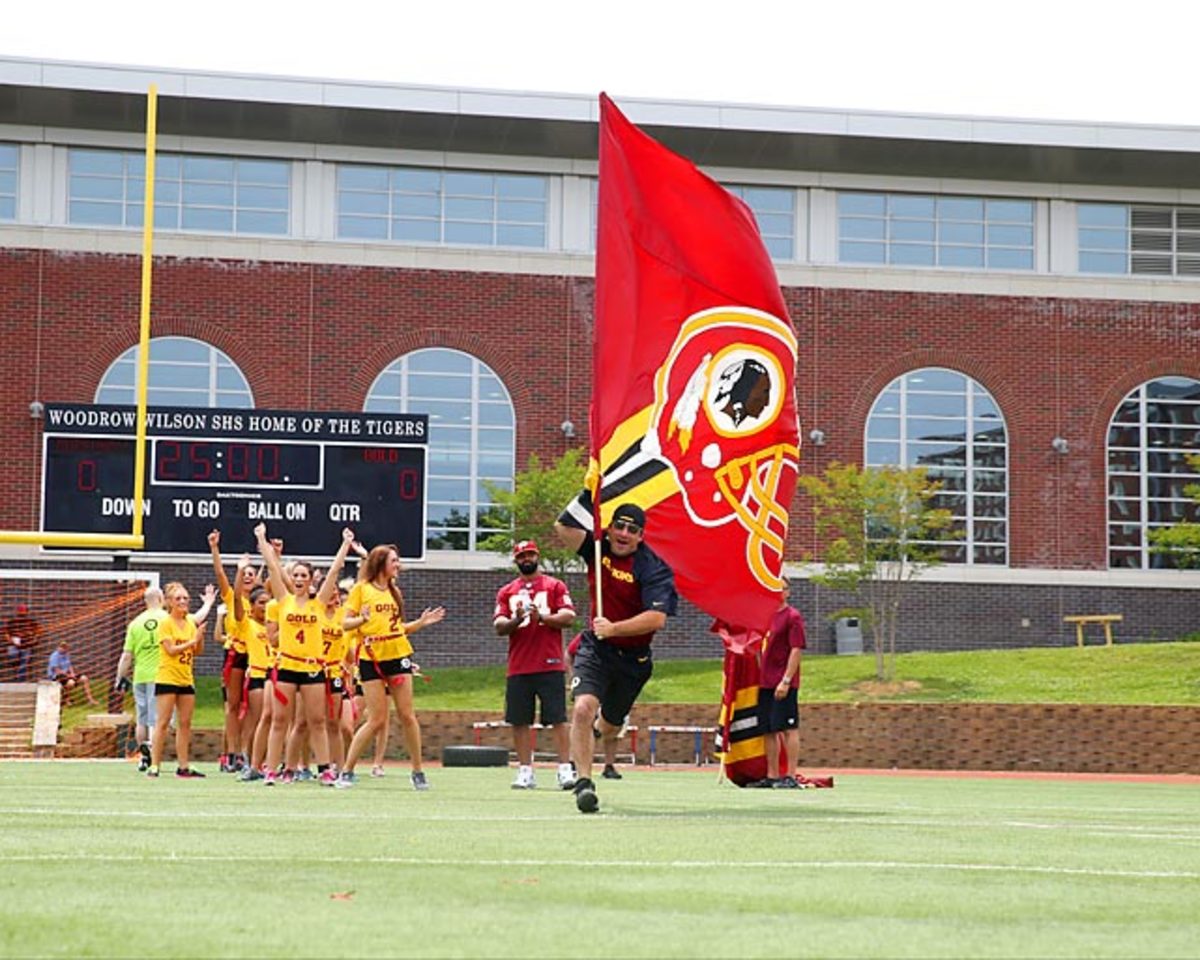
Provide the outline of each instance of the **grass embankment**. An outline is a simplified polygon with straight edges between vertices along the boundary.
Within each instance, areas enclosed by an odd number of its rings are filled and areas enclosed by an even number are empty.
[[[801,702],[842,702],[865,701],[1051,703],[1160,705],[1171,704],[1200,705],[1200,643],[1157,643],[1058,649],[1029,648],[1015,650],[900,654],[896,662],[896,676],[905,688],[880,695],[871,688],[875,668],[873,656],[805,656]],[[420,709],[500,710],[505,696],[503,666],[434,670],[428,683],[417,683],[416,694]],[[716,703],[721,693],[721,662],[717,660],[659,661],[639,703]],[[195,727],[221,726],[219,677],[200,677]]]
[[[874,685],[874,656],[806,656],[803,662],[802,702],[831,702],[880,701],[942,703],[961,702],[1169,705],[1200,705],[1200,643],[1158,643],[1059,649],[1025,648],[1014,650],[900,654],[896,661],[897,685],[882,691]],[[430,683],[417,683],[416,694],[419,708],[445,710],[500,710],[504,702],[504,666],[438,669],[430,673]],[[653,677],[638,701],[642,703],[715,703],[720,699],[721,660],[658,661]],[[211,728],[223,724],[219,677],[200,677],[194,727]],[[67,730],[81,723],[94,708],[72,707],[63,718]],[[103,703],[107,690],[97,692]]]

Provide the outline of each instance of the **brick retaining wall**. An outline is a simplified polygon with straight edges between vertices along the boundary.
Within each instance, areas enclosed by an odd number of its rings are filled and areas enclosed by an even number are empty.
[[[813,703],[801,705],[802,766],[813,769],[846,767],[920,769],[999,770],[1163,774],[1180,773],[1200,774],[1200,709],[1194,707],[1053,705],[870,703]],[[443,745],[473,743],[472,723],[501,718],[495,711],[420,711],[425,758],[439,760]],[[637,707],[629,722],[639,725],[638,762],[649,762],[649,725],[715,725],[715,706],[650,704]],[[115,756],[117,739],[113,728],[75,731],[59,750],[61,756]],[[682,734],[662,734],[657,745],[658,762],[691,763],[694,737]],[[195,730],[192,751],[197,760],[214,761],[219,750],[220,730]],[[402,738],[393,716],[388,754],[391,758],[403,757]],[[507,730],[486,730],[480,738],[483,744],[509,745]],[[549,737],[542,733],[539,748],[549,747]]]

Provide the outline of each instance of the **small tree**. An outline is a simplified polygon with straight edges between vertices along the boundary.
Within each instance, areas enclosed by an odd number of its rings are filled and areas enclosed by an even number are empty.
[[[1185,520],[1167,527],[1159,528],[1149,531],[1148,538],[1153,552],[1160,553],[1171,557],[1176,567],[1184,569],[1200,568],[1200,523]],[[1192,483],[1184,486],[1182,493],[1200,505],[1200,483]],[[1200,455],[1187,455],[1186,461],[1196,472],[1200,474]]]
[[[480,549],[509,553],[514,543],[528,538],[538,541],[543,566],[556,576],[579,564],[575,553],[560,546],[554,531],[554,524],[566,504],[580,489],[583,483],[584,469],[580,462],[583,451],[576,447],[568,450],[550,465],[544,467],[535,453],[530,455],[527,468],[516,475],[513,491],[484,480],[485,487],[493,501],[503,512],[506,527],[480,541]]]
[[[896,636],[904,588],[922,568],[941,562],[935,541],[947,539],[952,517],[951,512],[931,505],[941,485],[928,479],[923,469],[869,468],[832,463],[821,477],[801,477],[799,483],[812,500],[817,534],[828,543],[824,553],[825,573],[813,577],[817,583],[859,596],[862,602],[858,609],[838,611],[835,616],[857,614],[869,624],[874,648],[877,678],[882,682],[894,678]]]

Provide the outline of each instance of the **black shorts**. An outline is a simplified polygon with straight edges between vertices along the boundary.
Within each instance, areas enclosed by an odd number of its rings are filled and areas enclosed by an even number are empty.
[[[298,671],[278,669],[275,682],[291,684],[298,686],[317,684],[325,684],[325,673],[322,668],[310,673]]]
[[[237,670],[246,671],[249,666],[249,662],[248,653],[243,652],[241,653],[234,653],[230,667],[231,670]]]
[[[365,693],[361,683],[356,681],[354,687],[353,697],[364,697]]]
[[[597,638],[591,631],[585,631],[581,636],[580,646],[574,661],[573,698],[587,693],[596,696],[600,703],[601,715],[611,726],[622,726],[638,695],[652,674],[653,664],[650,647],[621,647]]]
[[[247,691],[251,691],[264,689],[266,680],[266,677],[250,677],[248,683]]]
[[[359,666],[362,682],[382,680],[394,676],[412,674],[413,670],[413,665],[410,657],[405,657],[381,661],[377,671],[375,661],[368,659],[360,660]]]
[[[774,688],[760,688],[757,713],[759,729],[762,733],[770,733],[781,732],[798,728],[798,688],[791,688],[783,699],[776,700],[774,696]]]
[[[505,722],[514,726],[529,726],[534,722],[535,708],[535,699],[540,702],[540,724],[550,726],[565,723],[567,719],[564,673],[560,671],[546,671],[537,673],[516,675],[507,677],[505,703]]]
[[[160,683],[155,682],[155,695],[173,694],[178,695],[195,695],[195,687],[192,685],[179,685]]]
[[[328,677],[328,686],[330,693],[333,697],[343,697],[347,696],[344,678],[340,675]]]

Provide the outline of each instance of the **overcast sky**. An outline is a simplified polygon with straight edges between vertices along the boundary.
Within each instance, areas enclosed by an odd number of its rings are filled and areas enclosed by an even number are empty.
[[[337,0],[208,0],[204,3],[76,0],[15,0],[0,19],[0,54],[9,56],[430,85],[639,97],[892,111],[1200,126],[1200,63],[1195,51],[1200,5],[1193,0],[1128,2],[1057,0],[911,0],[905,3],[846,0],[717,3],[632,0],[491,0]]]

